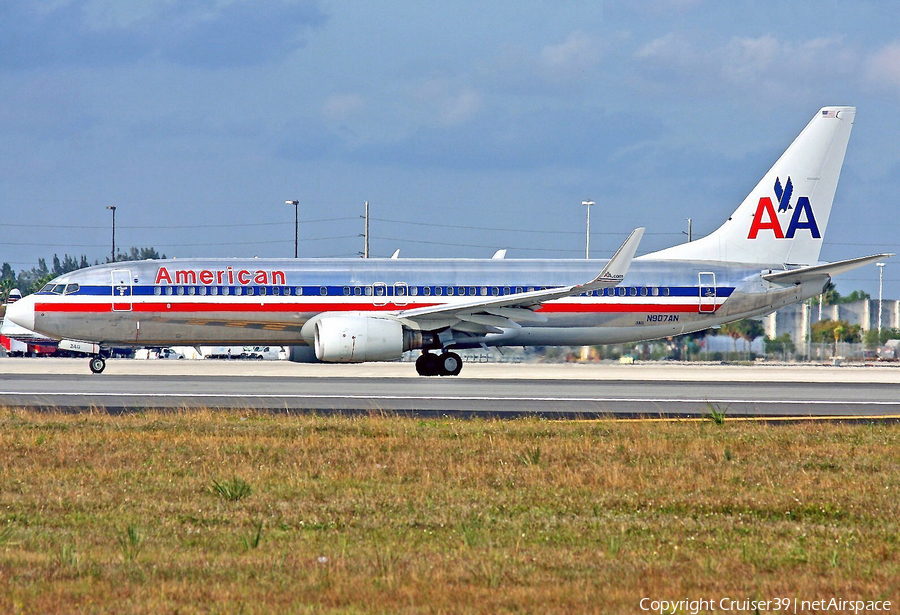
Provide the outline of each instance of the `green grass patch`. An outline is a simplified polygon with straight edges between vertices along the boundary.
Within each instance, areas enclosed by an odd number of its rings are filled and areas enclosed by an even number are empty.
[[[232,479],[220,481],[214,479],[209,489],[213,493],[229,501],[237,501],[245,498],[252,494],[252,489],[249,483],[237,477],[233,477]]]

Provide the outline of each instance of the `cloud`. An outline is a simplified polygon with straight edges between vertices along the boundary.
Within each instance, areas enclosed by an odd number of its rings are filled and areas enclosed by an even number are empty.
[[[448,127],[462,124],[467,122],[477,115],[483,106],[483,98],[480,92],[467,85],[457,85],[445,79],[429,79],[419,84],[414,90],[413,96],[417,103],[424,106],[431,120],[442,126]]]
[[[286,0],[261,4],[243,0],[190,2],[185,0],[171,0],[167,2],[94,0],[69,0],[46,5],[25,0],[5,0],[0,6],[0,69],[17,70],[53,66],[105,66],[126,64],[145,59],[161,59],[178,65],[213,67],[258,65],[270,58],[288,54],[303,43],[302,34],[309,29],[321,26],[326,19],[316,0]]]
[[[598,68],[611,44],[610,40],[591,35],[582,30],[575,30],[560,41],[546,44],[538,48],[530,47],[522,42],[499,45],[495,54],[481,61],[472,72],[471,78],[482,90],[492,93],[528,97],[553,97],[570,99],[574,91],[583,91],[592,87],[600,73]]]
[[[342,95],[333,95],[328,97],[323,104],[321,110],[323,117],[328,120],[335,122],[347,120],[365,107],[365,101],[359,94],[344,94]]]
[[[766,94],[771,97],[797,96],[802,88],[809,88],[819,83],[849,76],[859,64],[858,58],[842,37],[816,38],[803,41],[782,41],[772,35],[753,37],[734,37],[723,43],[707,43],[694,37],[671,33],[644,44],[634,54],[649,81],[658,85],[695,91],[708,91],[728,90],[740,94]]]
[[[661,66],[683,71],[687,71],[696,67],[704,58],[691,40],[681,35],[671,33],[653,40],[643,45],[636,51],[635,56],[638,60],[644,61],[650,66]]]
[[[586,71],[599,63],[601,56],[599,45],[589,36],[580,30],[572,33],[563,41],[558,44],[545,46],[540,52],[537,60],[536,67],[537,73],[552,80],[562,80],[580,77]]]
[[[865,63],[865,77],[867,81],[878,86],[900,89],[900,41],[895,41],[885,46],[868,58]]]
[[[669,17],[673,14],[683,13],[692,11],[704,4],[705,0],[633,0],[621,8],[632,11],[640,14],[656,18],[664,18]]]
[[[509,113],[503,110],[482,114],[463,126],[423,126],[405,136],[395,139],[382,139],[345,151],[346,156],[356,161],[385,163],[412,168],[438,168],[471,170],[481,172],[492,170],[525,170],[559,166],[565,167],[597,169],[616,156],[627,155],[637,144],[657,138],[662,128],[661,123],[651,117],[629,113],[613,113],[602,109],[568,106],[560,109],[540,109],[522,113]]]

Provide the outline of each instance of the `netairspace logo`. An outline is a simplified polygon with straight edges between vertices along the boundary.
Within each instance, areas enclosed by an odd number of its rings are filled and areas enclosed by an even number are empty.
[[[640,600],[640,607],[642,611],[668,615],[678,612],[684,612],[693,615],[710,612],[740,613],[763,612],[802,613],[808,612],[861,613],[882,613],[891,611],[892,601],[845,600],[836,598],[813,600],[803,600],[796,598],[778,598],[767,600],[756,600],[723,598],[717,601],[713,599],[683,600],[654,600],[647,597]]]

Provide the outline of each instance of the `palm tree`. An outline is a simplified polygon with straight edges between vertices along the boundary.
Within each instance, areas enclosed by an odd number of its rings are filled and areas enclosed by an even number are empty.
[[[755,339],[764,335],[765,331],[762,323],[757,320],[751,319],[744,319],[738,323],[741,327],[741,336],[749,346]]]
[[[724,335],[730,336],[733,340],[733,344],[734,354],[737,355],[736,342],[743,336],[739,324],[740,320],[735,322],[725,323],[720,327],[719,332]]]

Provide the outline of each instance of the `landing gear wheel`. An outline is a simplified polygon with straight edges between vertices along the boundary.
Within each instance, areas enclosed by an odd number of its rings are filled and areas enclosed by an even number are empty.
[[[423,352],[416,361],[416,369],[418,374],[422,376],[437,376],[440,372],[440,362],[439,357],[429,352]]]
[[[89,365],[92,372],[96,374],[102,373],[105,369],[106,363],[104,358],[99,356],[95,356],[90,359]]]
[[[441,354],[439,358],[440,375],[457,376],[461,371],[463,362],[458,354],[451,352]]]

